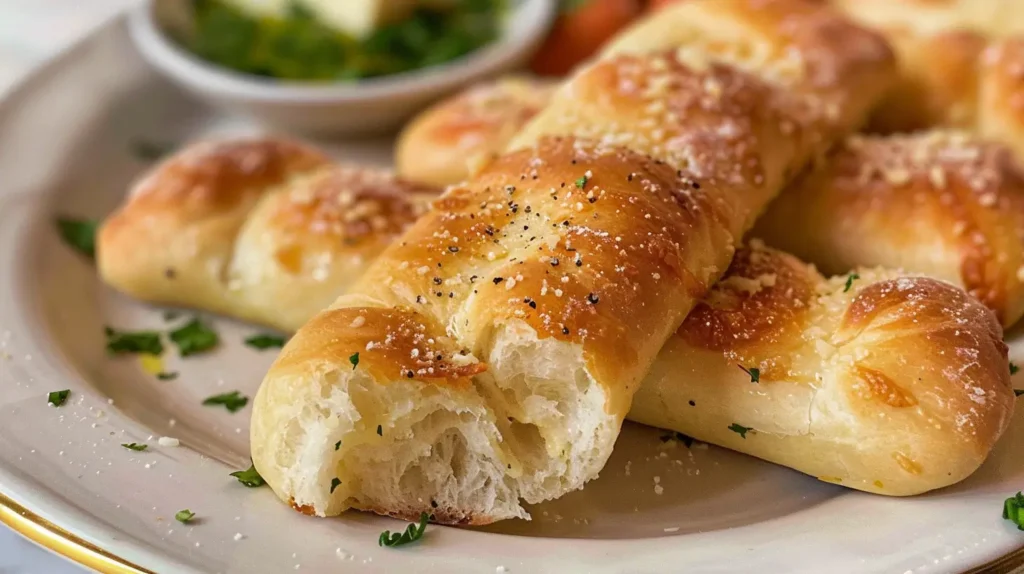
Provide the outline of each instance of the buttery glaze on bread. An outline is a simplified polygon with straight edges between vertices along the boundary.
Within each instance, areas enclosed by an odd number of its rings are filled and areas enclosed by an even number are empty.
[[[832,0],[853,17],[884,32],[895,48],[900,62],[900,79],[872,118],[871,129],[885,133],[913,131],[938,126],[969,129],[1012,146],[1019,155],[1024,154],[1024,2],[1011,0]]]
[[[1013,325],[1024,313],[1024,171],[1009,148],[957,132],[938,131],[902,136],[849,138],[829,159],[784,192],[757,223],[752,235],[814,264],[827,273],[843,273],[859,265],[900,268],[949,281],[963,287],[996,312],[1003,325]]]
[[[755,245],[738,252],[728,273],[667,342],[635,396],[629,419],[668,429],[799,470],[823,480],[874,493],[897,496],[917,494],[956,483],[977,469],[1008,425],[1015,401],[1000,326],[989,311],[960,289],[938,280],[860,268],[856,280],[842,275],[827,281],[812,267],[784,253]],[[742,369],[759,368],[757,383]]]
[[[494,81],[475,85],[427,109],[411,121],[400,135],[396,147],[396,168],[399,175],[406,178],[439,186],[444,186],[464,181],[470,174],[469,165],[478,158],[492,156],[502,152],[515,134],[546,105],[556,85],[555,81],[516,76],[507,76]]]
[[[97,239],[97,263],[104,281],[123,292],[147,301],[207,309],[289,331],[296,329],[314,313],[327,307],[409,223],[426,209],[435,189],[406,182],[375,170],[334,165],[326,156],[304,145],[279,138],[198,143],[170,157],[135,185],[124,205],[104,222]]]
[[[597,475],[609,455],[636,388],[661,347],[708,288],[727,268],[735,245],[762,208],[794,174],[860,121],[886,88],[895,67],[885,42],[827,11],[796,0],[702,0],[668,8],[630,31],[631,54],[605,57],[576,75],[511,145],[514,150],[484,165],[472,180],[452,188],[375,262],[354,288],[296,333],[267,375],[255,400],[250,436],[254,465],[281,498],[312,515],[334,515],[352,507],[411,519],[426,511],[439,522],[480,524],[527,515],[519,501],[538,502],[576,489]],[[704,21],[706,25],[686,25],[674,44],[661,35],[656,51],[643,55],[643,40],[662,17],[681,22]],[[759,47],[786,60],[747,61],[729,47]],[[802,27],[829,32],[828,38],[799,32]]]

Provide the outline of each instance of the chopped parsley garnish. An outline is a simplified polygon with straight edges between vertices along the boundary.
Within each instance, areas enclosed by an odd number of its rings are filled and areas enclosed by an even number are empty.
[[[843,293],[848,292],[851,288],[854,280],[856,280],[860,278],[859,274],[855,273],[851,273],[847,278],[844,288]]]
[[[173,152],[177,146],[172,144],[155,142],[147,140],[136,140],[131,143],[131,152],[139,159],[150,161],[156,161]]]
[[[212,396],[204,400],[202,404],[205,406],[219,405],[223,405],[229,412],[234,413],[245,407],[249,399],[236,390],[231,392]]]
[[[1019,397],[1022,395],[1024,395],[1024,390],[1018,389],[1014,389],[1014,393],[1015,397]]]
[[[95,221],[65,218],[58,218],[56,221],[57,228],[61,237],[66,244],[83,254],[91,258],[95,258],[95,237],[99,226],[99,222]]]
[[[379,435],[377,436],[382,436],[382,425],[377,425],[376,432]]]
[[[1024,494],[1018,492],[1017,494],[1005,500],[1002,515],[1003,518],[1012,522],[1017,525],[1018,529],[1024,531]]]
[[[333,493],[337,487],[341,484],[341,482],[339,478],[335,477],[336,478],[332,478],[330,489],[330,493],[333,494]]]
[[[105,333],[107,338],[106,347],[110,354],[125,354],[132,353],[156,355],[161,355],[164,349],[161,339],[160,333],[154,331],[120,332],[106,326]]]
[[[177,378],[179,374],[178,372],[161,372],[156,375],[158,380],[166,381],[173,380]]]
[[[230,476],[237,478],[238,481],[247,487],[253,488],[265,485],[265,481],[255,468],[252,463],[248,469],[231,473]]]
[[[420,517],[419,524],[409,524],[405,531],[400,533],[397,532],[392,534],[389,530],[382,532],[379,538],[379,546],[394,547],[400,546],[414,542],[421,539],[427,525],[428,517],[427,513],[423,512]]]
[[[53,406],[58,407],[64,404],[70,394],[70,390],[66,389],[67,390],[62,390],[48,393],[47,398],[47,402]]]
[[[1017,373],[1020,369],[1021,368],[1014,363],[1010,361],[1009,366],[1009,371],[1011,375],[1011,376]]]
[[[334,450],[337,451],[340,449],[341,444],[342,440],[341,442],[340,440],[336,442],[334,446]]]
[[[247,346],[260,350],[264,350],[270,348],[280,348],[284,346],[285,340],[283,337],[265,334],[260,334],[248,338],[244,341]]]
[[[744,440],[746,437],[746,432],[752,432],[754,429],[750,427],[745,427],[736,423],[732,423],[728,428],[732,431],[738,433]]]
[[[181,327],[169,333],[169,337],[178,346],[181,357],[203,353],[217,346],[219,342],[219,335],[197,317]]]
[[[195,513],[187,509],[178,511],[175,515],[175,519],[180,522],[184,524],[188,523],[195,517]]]
[[[737,365],[740,369],[749,375],[751,383],[759,383],[760,372],[760,368],[754,367],[746,368],[741,365]]]
[[[349,357],[349,360],[352,365],[353,371],[358,366],[359,362],[359,353],[357,352],[355,353]]]
[[[135,451],[143,451],[147,449],[148,445],[144,444],[140,444],[134,442],[130,443],[122,443],[121,446],[127,449]]]
[[[676,440],[683,443],[689,449],[694,441],[694,439],[689,436],[679,432],[673,432],[673,433],[661,436],[661,442],[667,442],[671,440]]]
[[[586,174],[575,181],[576,188],[583,189],[588,181]]]

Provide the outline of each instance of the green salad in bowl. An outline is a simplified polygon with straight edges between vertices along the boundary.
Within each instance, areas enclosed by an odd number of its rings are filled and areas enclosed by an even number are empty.
[[[324,3],[292,1],[280,3],[276,10],[253,10],[240,0],[192,0],[192,24],[177,39],[182,46],[203,60],[241,73],[294,82],[332,82],[386,76],[444,64],[458,59],[493,42],[499,37],[506,0],[456,0],[409,5],[408,10],[359,34],[338,25],[335,19],[321,17],[315,5]]]

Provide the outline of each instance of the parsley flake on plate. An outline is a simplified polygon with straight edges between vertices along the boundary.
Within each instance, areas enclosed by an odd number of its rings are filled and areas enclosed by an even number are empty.
[[[177,378],[179,374],[178,372],[161,372],[156,375],[158,380],[164,381],[173,380]]]
[[[427,525],[428,517],[427,513],[423,512],[420,517],[419,524],[409,524],[405,531],[393,533],[387,530],[381,533],[378,542],[380,547],[395,547],[405,545],[417,541],[421,539]]]
[[[244,343],[248,346],[258,350],[264,350],[270,348],[280,348],[284,346],[286,340],[282,337],[265,334],[259,334],[245,339]]]
[[[48,393],[47,398],[47,402],[55,407],[61,406],[65,403],[67,399],[70,394],[70,390],[67,389],[65,390],[56,391]]]
[[[583,189],[588,181],[588,177],[585,175],[575,181],[576,188]]]
[[[1011,376],[1017,373],[1020,369],[1015,363],[1011,362],[1009,364],[1009,371]]]
[[[69,246],[90,258],[95,258],[95,237],[99,226],[99,222],[90,220],[66,218],[58,218],[56,221],[58,231],[63,241]]]
[[[265,485],[265,481],[255,468],[252,463],[248,469],[231,473],[230,476],[237,478],[238,481],[247,487],[252,488],[259,487]]]
[[[382,436],[382,425],[377,425],[376,432],[378,436]]]
[[[1018,529],[1024,531],[1024,494],[1018,492],[1017,494],[1005,500],[1002,515],[1003,518],[1012,522],[1017,525]]]
[[[355,353],[349,357],[349,360],[353,367],[353,371],[358,366],[359,362],[359,353],[357,352]]]
[[[112,354],[146,354],[158,356],[162,354],[164,349],[161,339],[160,333],[153,331],[122,332],[106,326],[105,333],[107,338],[106,345],[107,351]]]
[[[333,493],[338,486],[340,486],[341,482],[339,478],[336,477],[331,479],[330,493],[333,494]]]
[[[205,406],[223,405],[229,412],[234,413],[244,408],[247,404],[249,399],[236,390],[230,392],[212,396],[206,399],[201,403]]]
[[[334,450],[336,451],[340,449],[341,444],[342,440],[341,442],[340,440],[336,442],[334,446]]]
[[[746,368],[741,365],[737,365],[739,368],[750,376],[750,383],[759,383],[760,372],[760,368],[754,367]]]
[[[855,273],[851,273],[847,278],[843,291],[845,293],[849,291],[852,287],[853,281],[860,278],[859,274]]]
[[[175,519],[180,522],[184,524],[188,523],[195,517],[195,513],[187,509],[178,511],[175,515]]]
[[[195,316],[191,321],[179,328],[170,332],[169,337],[178,346],[181,357],[203,353],[216,347],[219,342],[219,337],[216,332]]]
[[[736,423],[732,423],[728,428],[732,431],[738,433],[744,440],[746,437],[746,433],[755,431],[752,427],[745,427]]]
[[[121,443],[121,446],[127,449],[135,451],[143,451],[147,449],[148,445],[144,444],[140,444],[134,442],[130,443]]]

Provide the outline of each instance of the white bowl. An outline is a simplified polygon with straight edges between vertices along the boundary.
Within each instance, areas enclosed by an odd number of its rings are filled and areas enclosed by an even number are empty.
[[[539,44],[552,22],[556,9],[556,0],[517,0],[512,2],[500,37],[494,42],[450,63],[390,76],[325,84],[288,83],[235,72],[205,61],[190,53],[168,37],[157,16],[157,5],[166,0],[149,0],[129,13],[129,32],[135,44],[145,59],[159,71],[191,92],[221,108],[253,118],[274,128],[309,135],[335,135],[382,132],[398,127],[403,121],[426,105],[472,81],[506,71],[524,63]]]

